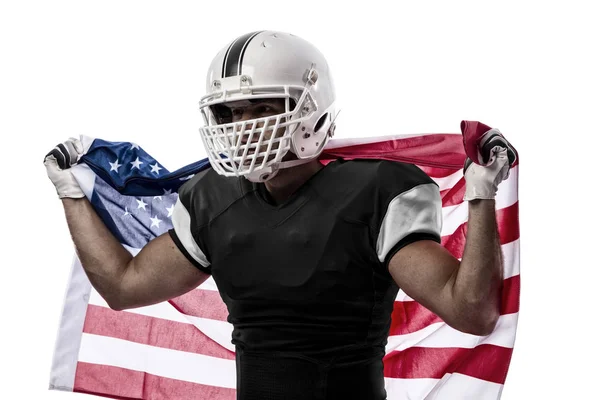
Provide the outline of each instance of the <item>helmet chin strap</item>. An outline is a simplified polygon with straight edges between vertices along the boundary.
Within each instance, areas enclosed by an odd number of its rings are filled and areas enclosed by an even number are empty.
[[[265,182],[271,179],[277,175],[279,169],[274,166],[269,166],[252,172],[244,176],[247,180],[252,182],[259,183]]]

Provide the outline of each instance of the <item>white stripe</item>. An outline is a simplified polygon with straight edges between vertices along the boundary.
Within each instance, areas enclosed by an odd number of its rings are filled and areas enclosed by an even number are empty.
[[[86,164],[77,164],[70,169],[77,182],[87,198],[91,201],[95,183],[96,175]]]
[[[49,389],[67,390],[72,391],[74,386],[76,367],[87,307],[89,294],[92,289],[91,285],[76,255],[74,257],[71,274],[65,295],[64,305],[58,330],[50,376]]]
[[[235,353],[235,347],[231,342],[232,339],[233,325],[225,321],[223,321],[193,317],[189,317],[200,331],[223,347]]]
[[[162,302],[153,305],[130,309],[122,311],[140,315],[183,323],[192,324],[204,334],[225,348],[231,351],[235,351],[235,347],[231,342],[233,327],[229,322],[186,315],[180,312],[168,302]],[[102,307],[109,308],[108,304],[99,294],[96,290],[92,289],[90,296],[89,304]]]
[[[434,389],[436,384],[440,381],[439,379],[427,378],[414,378],[410,379],[385,377],[385,386],[388,400],[419,400],[424,399],[426,395]]]
[[[504,279],[510,278],[520,274],[520,239],[515,240],[515,241],[501,245],[501,248],[504,260]]]
[[[503,387],[503,385],[483,380],[458,373],[446,374],[424,400],[460,399],[495,400],[500,399]]]
[[[172,218],[173,226],[178,238],[191,257],[204,267],[208,267],[210,264],[202,251],[196,242],[191,232],[191,218],[189,212],[182,203],[179,197],[178,198],[173,211]]]
[[[430,177],[439,186],[439,190],[441,191],[449,189],[455,186],[460,180],[463,176],[463,172],[461,168],[455,172],[451,174],[444,177]]]
[[[206,385],[230,388],[236,388],[236,375],[235,360],[228,360],[209,356],[170,349],[161,348],[114,338],[84,333],[82,338],[79,356],[79,361],[95,364],[106,365],[150,373],[158,376]]]
[[[443,221],[442,236],[451,235],[461,225],[467,221],[468,215],[468,202],[462,202],[461,204],[452,206],[446,206],[442,208]],[[504,181],[499,185],[498,192],[496,196],[496,210],[505,208],[515,204],[518,200],[518,183],[517,174],[512,172],[516,172],[516,167],[514,167],[510,175],[508,179]]]
[[[469,348],[473,348],[481,344],[490,344],[508,348],[512,348],[514,345],[515,337],[514,333],[518,322],[518,313],[501,315],[494,330],[490,335],[484,337],[468,334],[454,329],[442,322],[432,324],[418,331],[407,334],[399,335],[390,335],[386,347],[386,353],[393,351],[401,351],[414,346],[433,348],[446,348],[450,347]]]
[[[218,291],[218,289],[215,282],[213,276],[212,278],[212,275],[198,287],[198,289],[214,291]]]
[[[227,64],[230,53],[230,51],[237,39],[230,44],[230,45],[227,50],[224,58],[224,62],[222,66],[221,67],[221,72],[222,76],[219,78],[225,78],[225,77],[227,73]]]
[[[391,400],[414,400],[418,399],[429,400],[464,399],[489,400],[499,400],[504,385],[502,385],[457,373],[453,374],[447,374],[441,379],[417,378],[412,379],[390,378],[385,377],[385,383],[387,394],[387,398]]]
[[[379,260],[383,262],[391,249],[400,241],[411,233],[420,232],[424,232],[439,235],[442,223],[441,208],[441,201],[437,187],[431,183],[419,185],[395,197],[389,204],[382,222],[376,245],[376,249]]]

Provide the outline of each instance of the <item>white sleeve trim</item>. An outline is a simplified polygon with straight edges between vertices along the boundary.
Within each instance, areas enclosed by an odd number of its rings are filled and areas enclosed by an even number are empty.
[[[204,267],[209,267],[210,265],[205,255],[200,248],[193,237],[191,231],[191,218],[188,211],[178,198],[173,211],[172,218],[173,227],[178,238],[191,257]]]
[[[442,208],[441,199],[438,186],[433,183],[430,183],[417,186],[395,197],[389,204],[381,225],[377,241],[376,249],[379,260],[383,262],[391,249],[400,241],[412,233],[427,233],[440,235],[442,224]]]

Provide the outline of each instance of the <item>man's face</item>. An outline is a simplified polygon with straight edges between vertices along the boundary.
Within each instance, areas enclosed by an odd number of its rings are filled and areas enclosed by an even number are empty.
[[[273,99],[256,99],[235,101],[212,106],[211,108],[218,124],[224,124],[241,122],[256,119],[271,117],[286,112],[285,99],[281,98]],[[244,135],[241,139],[242,144],[258,142],[260,135],[260,129],[264,127],[264,122],[262,121],[256,125],[256,129],[251,139],[248,135]],[[260,152],[265,152],[269,146],[265,143],[273,136],[273,129],[266,129],[263,136],[263,142],[260,147]],[[281,127],[277,130],[276,137],[283,137],[286,127]],[[279,142],[274,142],[271,148],[271,152],[279,148]],[[273,119],[268,122],[267,127],[276,125],[276,121]],[[248,155],[254,154],[256,149],[252,147],[248,150]],[[241,133],[242,125],[236,127],[236,133]],[[256,161],[257,164],[262,163],[264,157],[259,157]],[[252,124],[248,124],[244,129],[248,130],[252,128]],[[295,104],[291,100],[290,109],[292,111]],[[285,121],[281,119],[280,123]],[[268,158],[275,157],[273,155]]]

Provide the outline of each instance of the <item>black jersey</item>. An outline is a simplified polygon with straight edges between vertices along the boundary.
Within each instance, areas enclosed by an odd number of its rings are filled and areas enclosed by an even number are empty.
[[[379,160],[337,160],[327,165],[313,176],[283,204],[275,205],[270,202],[263,184],[252,183],[243,178],[222,177],[210,168],[198,174],[179,189],[179,198],[172,216],[174,229],[169,232],[177,245],[190,261],[203,271],[212,274],[229,314],[228,320],[234,327],[232,341],[238,348],[250,351],[297,353],[320,360],[333,359],[341,355],[363,357],[367,354],[383,354],[391,321],[390,316],[398,288],[387,269],[388,260],[406,244],[419,240],[440,240],[441,222],[441,201],[437,185],[415,165]]]

